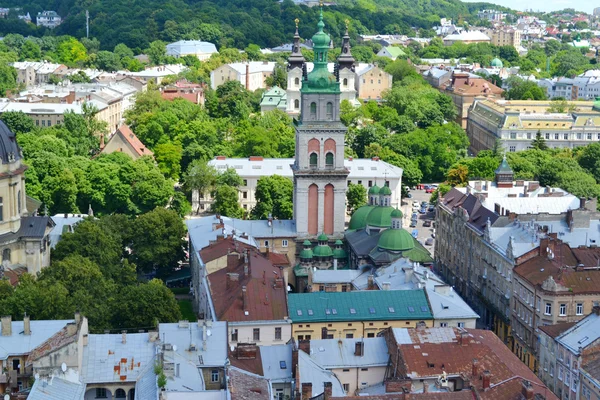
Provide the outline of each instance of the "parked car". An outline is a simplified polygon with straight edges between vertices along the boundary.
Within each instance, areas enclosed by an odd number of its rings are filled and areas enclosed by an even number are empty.
[[[428,204],[428,202],[426,201],[422,201],[420,204],[421,207],[426,207]]]
[[[435,210],[435,206],[433,205],[429,205],[428,207],[428,211],[430,212],[434,212]]]
[[[428,193],[433,193],[435,190],[435,188],[431,187],[427,187],[429,188],[426,188],[425,192]]]
[[[420,207],[420,203],[419,202],[415,200],[414,202],[413,200],[412,207],[414,208],[418,208]]]
[[[412,236],[416,239],[418,236],[418,230],[416,229],[414,229],[411,234],[412,234]]]
[[[408,198],[412,198],[412,194],[410,193],[408,193],[406,197]]]
[[[424,214],[428,211],[427,210],[426,208],[421,208],[420,210],[419,208],[419,213]]]
[[[429,238],[425,241],[425,245],[429,246],[433,245],[434,240],[433,238]]]
[[[425,220],[423,224],[423,227],[431,227],[432,224],[430,220]]]
[[[412,228],[415,228],[417,226],[417,222],[416,220],[412,220],[410,224],[411,229]]]

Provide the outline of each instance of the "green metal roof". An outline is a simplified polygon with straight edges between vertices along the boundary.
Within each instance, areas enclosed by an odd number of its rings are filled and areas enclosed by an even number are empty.
[[[313,255],[316,257],[329,257],[333,256],[333,252],[330,246],[326,245],[320,245],[315,247],[313,251]]]
[[[343,242],[339,239],[335,241],[335,245],[343,245]]]
[[[391,214],[394,208],[390,206],[385,207],[383,206],[379,206],[372,210],[369,214],[366,223],[368,226],[377,227],[391,227]]]
[[[379,193],[381,195],[391,195],[392,193],[391,189],[387,186],[383,186],[380,190]]]
[[[429,263],[433,262],[430,252],[415,239],[414,242],[415,245],[413,249],[402,252],[402,256],[405,257],[414,262],[425,263]]]
[[[314,322],[359,321],[404,320],[429,320],[433,318],[424,290],[379,291],[321,292],[294,294],[288,295],[289,316],[293,323]]]
[[[510,167],[507,162],[506,157],[504,157],[500,165],[495,171],[496,174],[511,174],[514,172],[513,171]]]
[[[356,230],[361,229],[366,227],[366,223],[369,213],[377,206],[368,205],[360,207],[353,213],[348,226],[348,230]]]
[[[321,8],[318,26],[318,31],[312,38],[314,56],[313,69],[302,82],[301,93],[329,93],[333,94],[340,93],[340,85],[335,76],[329,72],[327,67],[328,59],[328,51],[331,40],[330,36],[322,30],[325,25],[323,21],[323,12]]]
[[[307,238],[303,243],[304,246],[312,246],[312,244]]]
[[[368,194],[379,194],[380,188],[376,185],[375,185],[370,188],[369,189]]]
[[[333,250],[333,258],[338,259],[342,259],[347,257],[347,254],[345,250],[340,248]]]
[[[393,251],[407,251],[412,249],[415,247],[414,242],[414,238],[406,230],[402,229],[387,229],[381,234],[377,244],[377,246],[383,249]]]
[[[400,57],[406,55],[406,54],[400,47],[394,46],[389,46],[385,48],[391,56],[392,55],[394,57]]]
[[[491,66],[493,67],[502,68],[503,66],[503,64],[501,60],[497,58],[494,58],[491,62]]]
[[[328,240],[328,238],[326,234],[322,233],[317,237],[318,242],[319,241],[323,241],[327,242]]]
[[[309,259],[313,257],[313,253],[312,249],[304,249],[300,252],[299,257],[302,259]]]
[[[392,211],[391,216],[393,218],[402,218],[403,215],[402,212],[398,209],[397,208]]]

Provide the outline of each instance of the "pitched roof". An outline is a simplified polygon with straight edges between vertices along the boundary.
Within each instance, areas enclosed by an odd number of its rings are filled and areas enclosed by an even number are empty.
[[[362,291],[340,292],[319,292],[288,295],[289,307],[289,316],[294,323],[328,321],[364,321],[387,320],[428,320],[433,318],[425,295],[424,290],[407,290],[403,291]]]
[[[374,337],[376,338],[332,339],[311,340],[310,343],[311,348],[310,353],[311,358],[320,365],[327,369],[359,367],[366,368],[366,367],[387,366],[389,357],[385,340],[383,337]],[[362,342],[364,347],[362,355],[355,355],[356,342]]]
[[[84,400],[86,385],[78,382],[72,382],[56,377],[46,379],[46,378],[35,380],[27,399],[32,400]]]
[[[145,146],[127,125],[121,125],[109,140],[109,142],[113,140],[117,136],[121,138],[124,142],[128,144],[134,152],[140,156],[148,155],[153,156],[153,152]]]
[[[189,54],[206,53],[208,54],[217,53],[216,47],[213,43],[201,41],[193,40],[181,40],[176,42],[166,45],[167,55],[179,56],[183,56]]]
[[[228,381],[231,394],[231,400],[271,400],[271,395],[269,381],[261,376],[247,372],[234,366],[227,368]]]
[[[547,335],[552,338],[555,338],[561,334],[575,325],[575,322],[564,322],[566,323],[562,323],[551,325],[545,325],[547,326],[540,325],[539,328],[542,331]]]
[[[388,51],[389,55],[390,54],[394,57],[398,57],[402,56],[406,54],[400,47],[394,46],[388,46],[384,48]]]
[[[242,254],[242,251],[252,249],[253,247],[244,243],[234,239],[234,238],[229,237],[227,238],[221,239],[200,250],[200,255],[203,261],[206,263],[210,262],[225,256],[228,254],[233,253]]]
[[[235,260],[230,256],[227,267],[209,274],[208,277],[212,299],[215,308],[216,316],[219,320],[232,322],[237,321],[259,321],[282,320],[287,316],[286,290],[282,281],[278,282],[279,276],[274,275],[273,271],[277,270],[269,260],[257,251],[249,251],[247,268],[245,266],[243,257]],[[243,293],[244,286],[246,290],[247,303],[244,308]],[[249,273],[245,273],[246,268]]]
[[[24,321],[11,321],[11,335],[4,336],[0,336],[0,360],[5,360],[10,356],[30,354],[34,354],[34,349],[42,344],[57,333],[66,328],[67,324],[73,322],[73,320],[31,320],[30,325],[31,335],[24,335]]]

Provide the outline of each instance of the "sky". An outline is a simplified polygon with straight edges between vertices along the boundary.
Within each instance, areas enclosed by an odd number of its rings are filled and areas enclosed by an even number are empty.
[[[566,8],[574,8],[577,10],[584,11],[591,14],[595,7],[600,7],[600,0],[529,0],[525,1],[521,0],[485,0],[492,3],[504,6],[516,10],[532,9],[535,11],[554,11]],[[469,2],[475,2],[480,0],[462,0]]]

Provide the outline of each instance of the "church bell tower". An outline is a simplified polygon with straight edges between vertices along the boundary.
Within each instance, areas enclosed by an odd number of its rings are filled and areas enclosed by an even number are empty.
[[[339,78],[328,71],[328,52],[331,38],[324,31],[323,12],[321,8],[318,31],[312,38],[314,54],[314,69],[303,77],[300,90],[301,102],[300,116],[296,123],[296,142],[295,161],[292,167],[294,175],[294,215],[299,238],[313,238],[321,233],[338,238],[343,237],[345,217],[345,196],[349,171],[344,167],[344,149],[346,128],[340,121],[340,98],[341,94]]]

